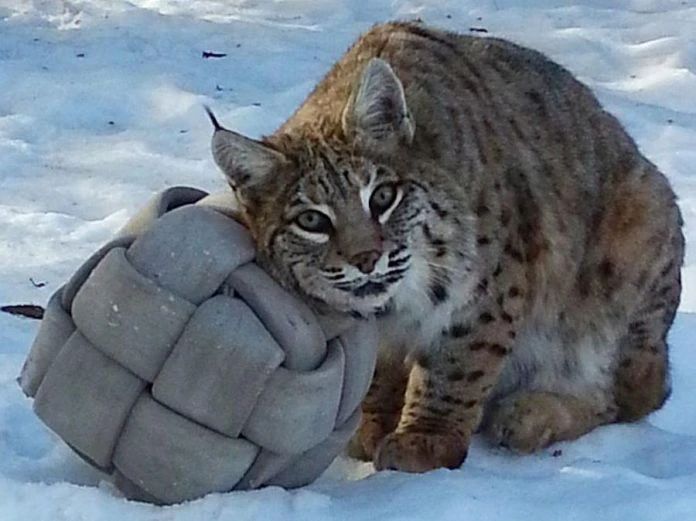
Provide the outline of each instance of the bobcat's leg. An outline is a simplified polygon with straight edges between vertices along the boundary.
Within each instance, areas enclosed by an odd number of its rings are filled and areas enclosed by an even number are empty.
[[[349,447],[349,455],[358,459],[373,460],[376,448],[385,436],[392,432],[397,426],[404,401],[404,396],[407,380],[407,371],[402,358],[395,355],[390,356],[383,354],[379,357],[371,385],[362,404],[362,419],[361,424]]]
[[[666,341],[667,332],[672,323],[678,305],[681,288],[680,275],[680,261],[675,259],[662,268],[654,283],[649,288],[646,303],[633,317],[629,324],[627,333],[620,342],[619,359],[615,373],[614,398],[619,409],[618,421],[634,421],[639,419],[662,406],[670,392],[668,369],[668,347]]]
[[[531,453],[558,441],[574,439],[588,432],[599,425],[614,421],[617,409],[611,404],[611,399],[598,392],[596,396],[581,398],[565,394],[541,391],[518,391],[500,400],[489,413],[484,430],[493,443],[507,447],[522,453]]]
[[[480,308],[475,316],[465,322],[457,323],[443,333],[439,348],[430,353],[422,353],[416,357],[410,373],[403,411],[397,429],[387,436],[376,452],[375,464],[378,469],[393,469],[412,472],[422,472],[440,467],[457,468],[466,457],[471,436],[479,424],[486,399],[496,382],[504,360],[512,347],[517,319],[511,312],[519,307],[504,308],[490,303]]]

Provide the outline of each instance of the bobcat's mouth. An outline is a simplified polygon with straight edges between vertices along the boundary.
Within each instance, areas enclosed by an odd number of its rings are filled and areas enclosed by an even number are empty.
[[[388,292],[390,287],[402,280],[410,267],[410,255],[403,256],[394,260],[391,254],[386,271],[356,278],[349,281],[339,281],[332,284],[335,289],[349,294],[357,298],[373,297],[381,295]]]
[[[394,267],[386,272],[346,283],[332,284],[338,295],[338,299],[351,311],[355,311],[363,315],[367,314],[376,313],[385,308],[396,292],[400,282],[404,279],[410,267],[410,263],[400,263],[398,269]]]
[[[387,292],[392,285],[398,283],[405,275],[408,270],[409,266],[407,265],[398,269],[392,270],[385,273],[351,285],[336,285],[337,289],[348,292],[358,298],[370,296],[375,296]]]
[[[371,274],[359,274],[351,273],[345,266],[322,268],[318,278],[315,268],[300,265],[296,265],[293,271],[299,286],[306,295],[321,304],[327,306],[335,311],[354,313],[363,316],[378,312],[385,307],[395,294],[400,283],[406,276],[411,266],[411,255],[406,246],[399,246],[389,253],[380,264],[380,268]],[[348,274],[355,275],[353,278],[347,279]]]

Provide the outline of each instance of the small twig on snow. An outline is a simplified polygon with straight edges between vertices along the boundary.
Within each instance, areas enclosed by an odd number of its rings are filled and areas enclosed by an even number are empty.
[[[227,54],[225,53],[220,53],[209,51],[203,51],[202,53],[202,57],[203,59],[216,58],[223,58],[227,56]]]
[[[45,282],[36,282],[31,276],[29,279],[33,286],[37,288],[41,288],[45,286],[46,286],[47,283]]]

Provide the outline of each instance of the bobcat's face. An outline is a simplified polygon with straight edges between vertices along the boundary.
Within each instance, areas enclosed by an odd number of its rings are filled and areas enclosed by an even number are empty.
[[[256,238],[260,262],[282,282],[334,310],[365,315],[384,307],[408,272],[412,259],[412,234],[422,220],[423,194],[416,185],[402,178],[387,166],[376,164],[362,157],[342,157],[331,153],[320,152],[293,162],[285,176],[280,171],[272,182],[258,184],[245,198],[249,226]]]

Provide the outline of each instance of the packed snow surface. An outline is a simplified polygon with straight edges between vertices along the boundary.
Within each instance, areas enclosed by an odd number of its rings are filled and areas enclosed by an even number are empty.
[[[152,194],[170,185],[188,184],[211,190],[224,186],[209,153],[210,126],[200,106],[210,104],[227,126],[254,136],[270,132],[291,113],[321,76],[361,32],[380,20],[420,17],[427,22],[467,33],[475,27],[545,52],[590,85],[607,108],[619,117],[648,157],[667,174],[679,196],[690,246],[696,232],[696,0],[555,0],[225,0],[0,0],[0,303],[44,303],[50,294]],[[252,492],[215,494],[190,503],[164,508],[124,500],[97,472],[88,467],[38,421],[15,381],[38,323],[0,313],[0,520],[28,520],[302,520],[359,519],[439,520],[696,520],[696,351],[692,348],[696,328],[696,259],[689,248],[683,274],[685,286],[680,312],[671,335],[674,393],[664,408],[641,423],[603,427],[575,442],[559,444],[535,456],[519,457],[476,440],[464,468],[417,475],[374,471],[371,465],[340,458],[317,483],[295,491],[270,488]],[[227,56],[203,58],[204,50]]]

